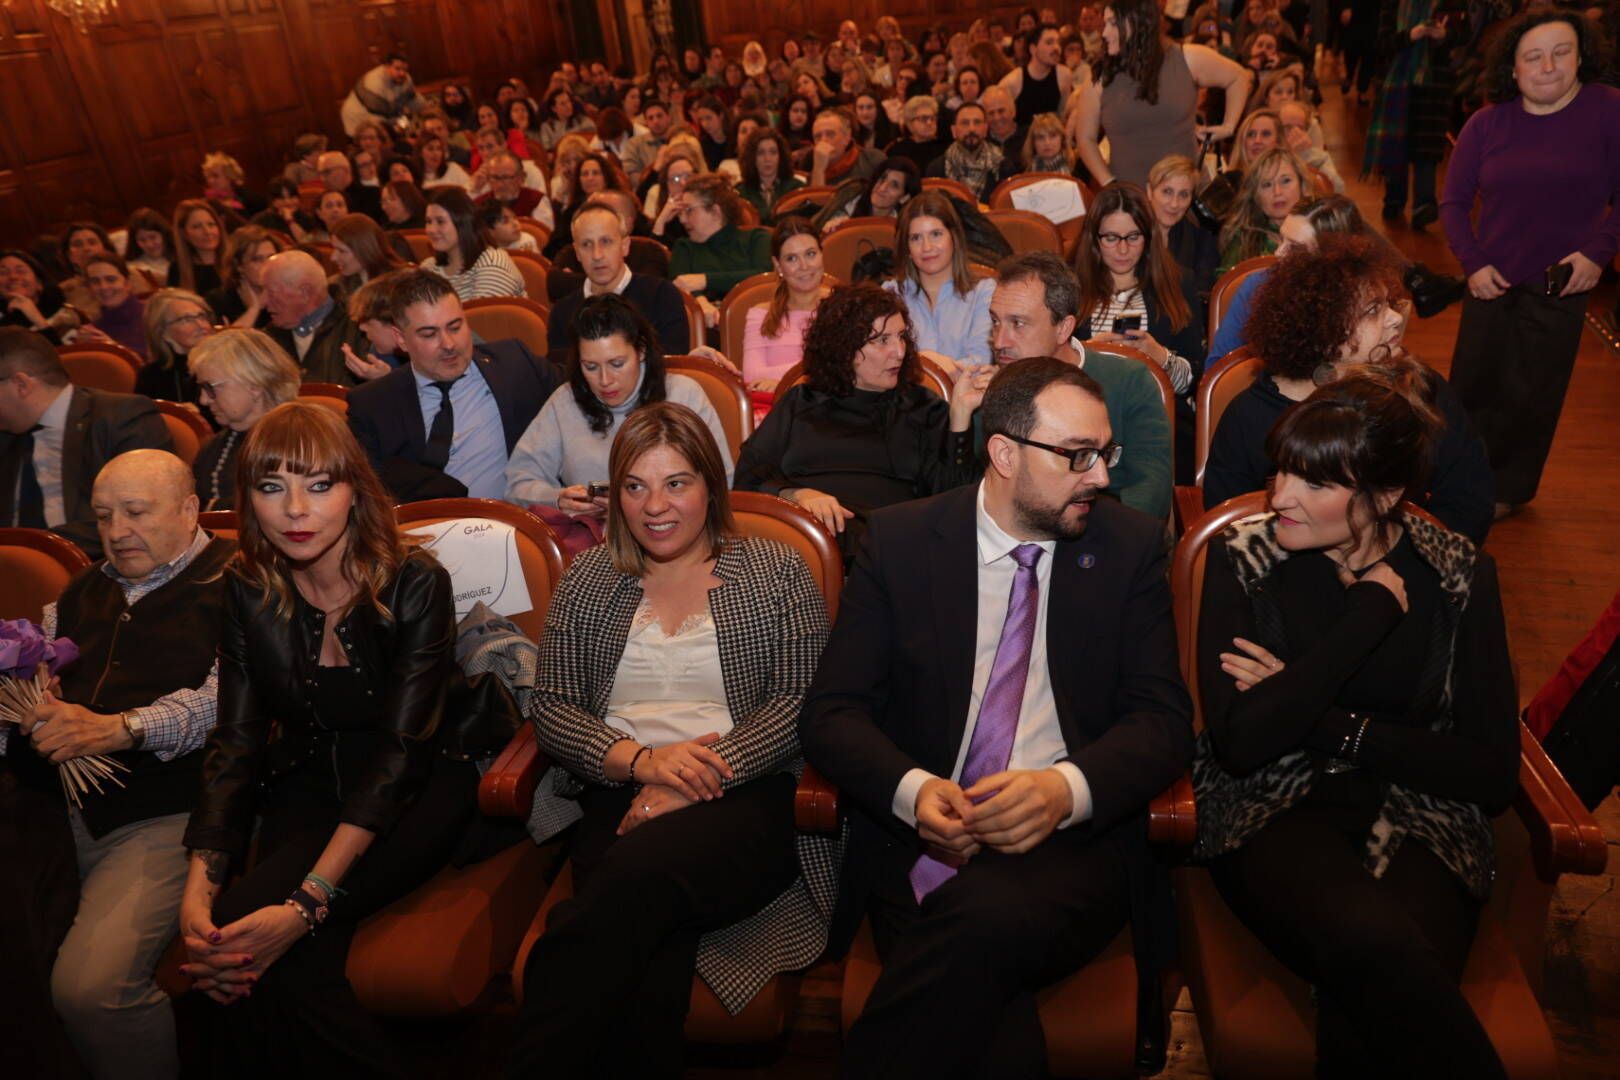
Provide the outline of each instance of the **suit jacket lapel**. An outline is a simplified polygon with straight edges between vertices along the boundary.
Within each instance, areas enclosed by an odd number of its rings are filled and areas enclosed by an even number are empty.
[[[977,631],[978,565],[976,514],[977,485],[961,488],[940,502],[934,522],[935,539],[928,551],[930,573],[928,586],[932,594],[936,631],[939,640],[938,659],[945,692],[944,771],[949,774],[964,734],[973,681]]]
[[[403,456],[413,461],[419,460],[426,448],[427,434],[423,419],[420,396],[415,374],[408,361],[403,369],[404,377],[398,380],[399,388],[396,392],[396,409],[405,426],[404,435],[405,448]]]
[[[89,433],[91,398],[88,392],[76,387],[73,391],[64,428],[61,462],[62,501],[67,520],[75,520],[75,508],[80,495],[82,465]]]

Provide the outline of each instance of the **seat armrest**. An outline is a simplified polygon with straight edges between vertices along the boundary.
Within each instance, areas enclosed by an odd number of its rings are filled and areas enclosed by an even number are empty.
[[[1195,796],[1190,771],[1181,775],[1171,786],[1153,799],[1149,808],[1149,843],[1175,847],[1191,847],[1196,840],[1197,828]]]
[[[836,834],[840,827],[838,805],[839,790],[806,763],[798,785],[795,797],[795,824],[798,831]]]
[[[1204,514],[1203,493],[1200,487],[1188,485],[1178,485],[1173,488],[1173,505],[1174,519],[1178,532],[1184,532],[1191,523]]]
[[[1513,804],[1529,834],[1533,858],[1538,875],[1543,881],[1554,882],[1561,873],[1595,875],[1605,871],[1608,855],[1605,839],[1594,817],[1585,807],[1534,736],[1521,720],[1519,724],[1521,751],[1519,785]]]
[[[525,722],[480,780],[478,798],[480,811],[488,816],[527,819],[531,811],[535,789],[540,778],[551,765],[551,760],[539,747],[532,723]]]

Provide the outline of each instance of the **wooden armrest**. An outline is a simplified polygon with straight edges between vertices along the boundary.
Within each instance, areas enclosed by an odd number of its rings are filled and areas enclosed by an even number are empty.
[[[1538,875],[1543,881],[1554,882],[1561,873],[1595,875],[1605,871],[1608,854],[1605,839],[1594,817],[1585,807],[1521,719],[1520,724],[1521,764],[1518,790],[1515,795],[1514,806],[1529,834],[1533,858]]]
[[[1170,787],[1154,798],[1149,807],[1149,843],[1190,848],[1196,839],[1197,827],[1195,795],[1190,772],[1182,774]]]
[[[798,785],[795,798],[795,825],[799,831],[836,834],[840,827],[838,808],[839,791],[811,766],[806,764]]]
[[[532,724],[526,722],[502,751],[479,782],[478,799],[480,811],[489,816],[527,819],[531,811],[534,793],[540,778],[551,765],[551,760],[539,747]]]
[[[1173,504],[1174,518],[1178,531],[1185,531],[1187,527],[1204,513],[1202,488],[1186,485],[1176,485],[1173,490]]]

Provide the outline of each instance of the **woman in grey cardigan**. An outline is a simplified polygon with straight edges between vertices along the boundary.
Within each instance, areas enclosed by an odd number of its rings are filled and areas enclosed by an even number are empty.
[[[589,497],[586,485],[607,480],[610,448],[626,417],[643,406],[668,399],[695,411],[722,448],[726,445],[722,423],[698,382],[681,375],[666,373],[657,333],[644,316],[616,294],[588,298],[581,306],[573,322],[575,341],[566,384],[553,393],[512,450],[506,472],[506,500],[523,506],[538,504],[578,516],[606,514],[606,496]],[[730,455],[721,454],[728,487],[732,471]]]
[[[795,723],[828,633],[824,602],[800,556],[775,542],[736,536],[717,443],[693,411],[668,402],[646,406],[625,422],[613,446],[606,543],[581,553],[557,587],[543,636],[538,681],[527,707],[541,747],[567,771],[558,791],[579,797],[583,810],[571,853],[576,893],[554,908],[524,970],[525,1001],[508,1071],[513,1075],[680,1075],[682,1033],[694,970],[735,1015],[775,973],[806,967],[824,947],[835,888],[836,849],[831,838],[794,835],[795,775],[802,767]]]

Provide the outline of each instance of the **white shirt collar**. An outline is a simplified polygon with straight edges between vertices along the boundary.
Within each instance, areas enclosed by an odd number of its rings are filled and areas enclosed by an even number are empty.
[[[57,430],[65,428],[66,419],[69,409],[74,388],[71,383],[62,388],[58,395],[42,414],[37,422],[42,428]]]
[[[987,566],[1009,556],[1014,549],[1025,543],[1035,543],[1050,557],[1055,550],[1056,540],[1032,541],[1021,541],[1012,537],[997,524],[986,508],[984,483],[981,479],[976,496],[976,530],[978,550],[981,564]]]
[[[587,276],[583,288],[583,295],[587,298],[608,293],[622,295],[632,278],[632,271],[626,263],[622,268],[620,275],[612,287],[606,290],[598,289]]]

